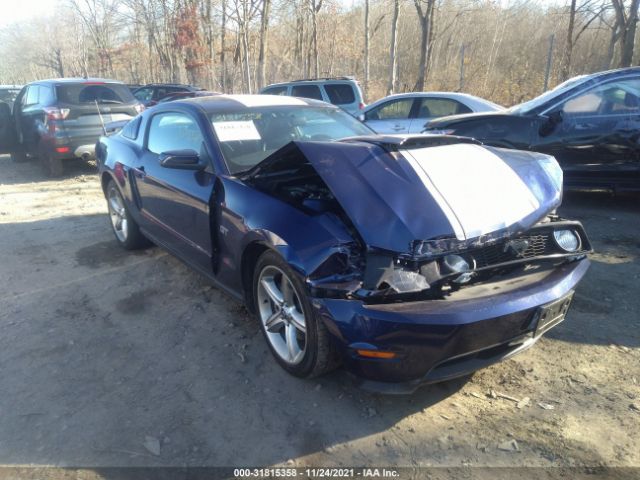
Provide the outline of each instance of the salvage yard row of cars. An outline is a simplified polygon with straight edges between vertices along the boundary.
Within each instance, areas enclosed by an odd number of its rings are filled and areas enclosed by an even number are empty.
[[[94,149],[115,240],[125,249],[143,248],[152,242],[168,250],[244,304],[255,315],[274,358],[287,371],[299,377],[317,376],[343,364],[368,389],[392,393],[412,392],[421,385],[462,376],[525,350],[565,318],[575,289],[588,268],[591,246],[581,223],[557,216],[563,189],[563,171],[551,152],[570,168],[566,179],[590,187],[638,189],[640,96],[640,68],[631,68],[574,79],[530,102],[505,110],[488,103],[484,112],[469,114],[474,97],[459,97],[442,120],[422,117],[423,107],[445,110],[441,96],[416,94],[386,99],[365,109],[355,89],[349,93],[332,80],[304,80],[278,85],[277,95],[209,95],[158,103],[138,114],[140,104],[123,84],[100,80],[34,82],[17,96],[18,114],[0,115],[0,126],[22,115],[25,97],[37,85],[38,97],[51,100],[38,133],[55,149],[64,147],[67,118],[81,131],[83,126],[115,132],[101,137]],[[372,111],[385,111],[385,101],[406,105],[388,109],[426,123],[427,133],[379,134],[368,125]],[[320,99],[291,96],[298,86],[316,87],[321,93]],[[325,101],[333,99],[356,108],[351,112]],[[542,148],[542,139],[556,139],[553,149]],[[76,153],[84,140],[70,146]]]

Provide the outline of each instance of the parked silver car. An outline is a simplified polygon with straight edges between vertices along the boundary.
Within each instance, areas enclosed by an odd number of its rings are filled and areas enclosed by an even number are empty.
[[[423,131],[425,123],[435,118],[466,113],[495,111],[504,110],[503,107],[482,98],[463,93],[449,92],[414,92],[388,96],[377,101],[365,108],[358,118],[378,133],[391,134],[419,133]]]

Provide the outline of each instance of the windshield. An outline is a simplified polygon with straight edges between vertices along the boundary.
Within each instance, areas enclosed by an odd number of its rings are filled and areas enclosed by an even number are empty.
[[[550,90],[533,99],[514,106],[508,109],[508,112],[515,114],[524,114],[542,105],[551,99],[567,91],[586,80],[588,77],[584,75],[572,78],[562,83]]]
[[[319,141],[332,141],[354,136],[369,135],[375,133],[348,113],[336,108],[288,106],[254,108],[240,111],[218,112],[210,114],[210,120],[221,147],[222,152],[230,172],[235,173],[248,170],[288,143],[298,140]]]

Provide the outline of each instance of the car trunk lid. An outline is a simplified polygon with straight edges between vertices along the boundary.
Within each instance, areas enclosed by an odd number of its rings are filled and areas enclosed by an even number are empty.
[[[103,132],[103,126],[110,122],[128,120],[137,115],[136,105],[138,103],[125,85],[113,83],[91,83],[67,84],[56,85],[56,92],[59,109],[69,109],[62,123],[67,135],[74,138],[86,138],[96,140]]]

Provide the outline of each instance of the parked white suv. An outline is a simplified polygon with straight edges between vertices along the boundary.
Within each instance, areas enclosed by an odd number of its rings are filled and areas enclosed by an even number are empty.
[[[290,96],[314,99],[324,101],[338,106],[354,116],[358,116],[366,106],[363,100],[362,92],[358,83],[353,77],[336,77],[334,78],[324,78],[296,80],[291,82],[272,84],[260,90],[259,94],[279,95]]]

